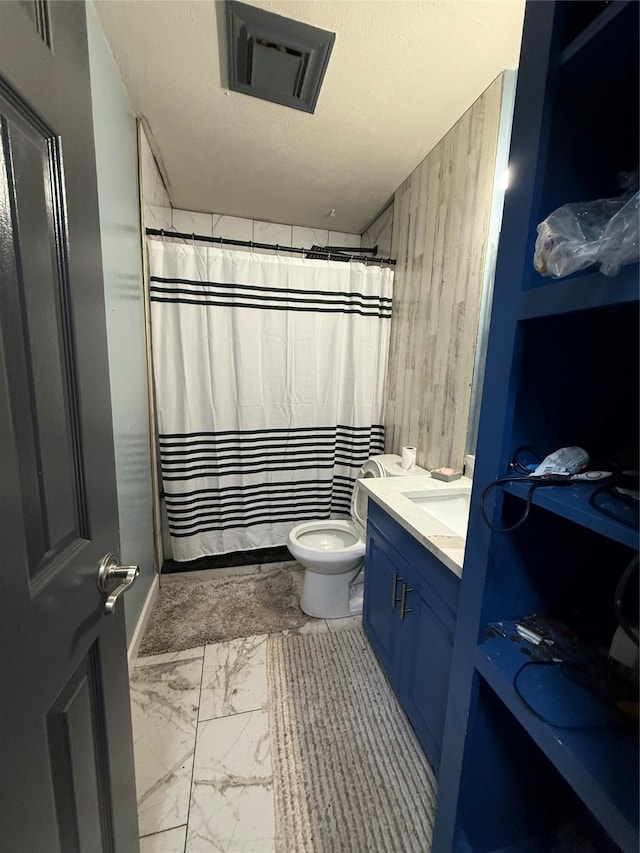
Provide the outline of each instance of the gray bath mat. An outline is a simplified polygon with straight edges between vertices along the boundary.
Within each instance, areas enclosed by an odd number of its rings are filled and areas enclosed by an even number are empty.
[[[352,630],[269,638],[267,648],[270,727],[276,821],[276,853],[322,853],[386,851],[390,853],[424,853],[431,848],[437,780],[360,627]]]
[[[172,575],[163,579],[160,592],[141,643],[140,655],[150,655],[190,648],[209,643],[300,627],[310,619],[299,607],[299,592],[291,569],[298,564],[288,563],[286,567],[261,567],[260,571],[247,574],[229,575],[211,579],[195,579],[182,575]]]

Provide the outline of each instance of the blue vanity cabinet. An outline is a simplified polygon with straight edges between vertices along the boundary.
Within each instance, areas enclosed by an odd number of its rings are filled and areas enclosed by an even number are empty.
[[[433,555],[376,504],[370,500],[368,519],[363,623],[365,631],[433,767],[437,770],[440,760],[453,646],[459,579]]]
[[[412,590],[407,596],[406,628],[400,664],[401,676],[401,702],[435,771],[439,769],[447,704],[455,628],[455,609],[460,580],[423,547],[421,567],[408,573],[408,581]],[[450,593],[447,601],[442,597],[438,589],[441,580]],[[432,575],[436,575],[436,583],[429,582]]]
[[[399,594],[403,583],[409,574],[409,565],[397,548],[393,546],[381,530],[369,520],[367,526],[367,548],[365,562],[365,583],[363,613],[363,621],[364,629],[389,680],[398,694],[400,689],[400,664],[402,656],[399,647],[401,643],[400,629],[406,627],[398,617]]]

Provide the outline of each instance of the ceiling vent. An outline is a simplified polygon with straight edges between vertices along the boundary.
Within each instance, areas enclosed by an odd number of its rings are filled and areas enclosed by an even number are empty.
[[[226,0],[229,70],[229,89],[313,114],[336,34],[233,0]]]

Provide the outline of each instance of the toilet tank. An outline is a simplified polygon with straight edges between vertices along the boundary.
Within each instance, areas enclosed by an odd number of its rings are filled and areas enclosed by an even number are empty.
[[[400,464],[402,458],[396,454],[383,454],[372,457],[368,462],[373,464],[364,464],[358,479],[379,477],[381,469],[384,477],[403,476],[429,475],[426,470],[415,465],[409,470],[403,469]],[[352,494],[351,507],[351,514],[352,520],[361,537],[364,539],[366,523],[368,494],[359,488],[357,480]]]
[[[373,457],[383,467],[386,476],[411,476],[426,475],[430,474],[427,470],[415,465],[411,469],[406,470],[401,467],[401,457],[396,454],[384,454]]]

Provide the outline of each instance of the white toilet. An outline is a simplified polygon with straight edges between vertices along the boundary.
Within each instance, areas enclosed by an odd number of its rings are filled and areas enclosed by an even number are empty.
[[[361,613],[361,602],[350,608],[350,585],[362,570],[365,552],[365,535],[368,494],[359,486],[359,480],[368,477],[379,477],[426,474],[425,470],[414,465],[410,470],[401,469],[401,457],[395,454],[386,454],[369,458],[361,468],[352,493],[351,504],[351,520],[331,519],[303,522],[295,526],[288,535],[287,546],[290,552],[306,569],[300,605],[302,610],[309,615],[320,618],[338,618]]]

